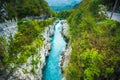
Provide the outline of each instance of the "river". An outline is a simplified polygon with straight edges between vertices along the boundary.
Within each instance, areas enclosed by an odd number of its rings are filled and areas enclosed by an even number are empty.
[[[62,25],[60,21],[59,20],[59,24],[58,22],[56,26],[55,24],[54,36],[52,38],[52,42],[51,40],[52,46],[49,57],[48,57],[46,61],[46,65],[43,72],[43,80],[61,80],[62,78],[61,67],[60,69],[59,63],[60,55],[65,47],[66,45],[66,43],[61,33],[62,29],[61,25],[62,27]]]

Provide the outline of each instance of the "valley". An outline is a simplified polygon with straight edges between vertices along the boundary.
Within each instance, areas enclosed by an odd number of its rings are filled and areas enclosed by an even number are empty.
[[[120,38],[120,23],[119,16],[120,12],[119,8],[120,8],[119,4],[120,4],[119,0],[116,5],[114,12],[113,9],[116,0],[115,1],[109,0],[103,1],[105,0],[46,0],[0,0],[0,80],[119,80],[120,78]],[[112,18],[110,20],[111,12],[113,11],[113,14]]]

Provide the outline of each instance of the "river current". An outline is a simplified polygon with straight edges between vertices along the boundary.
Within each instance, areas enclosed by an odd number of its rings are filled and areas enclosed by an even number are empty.
[[[62,24],[59,20],[59,24],[58,22],[56,26],[55,24],[54,36],[52,38],[52,42],[51,40],[52,46],[49,57],[48,57],[46,61],[46,65],[43,72],[43,80],[61,80],[62,78],[61,67],[60,69],[59,63],[60,55],[65,47],[66,45],[66,43],[61,33],[62,29]]]

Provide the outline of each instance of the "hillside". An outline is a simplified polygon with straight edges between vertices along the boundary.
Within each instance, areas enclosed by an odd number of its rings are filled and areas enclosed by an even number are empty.
[[[47,3],[43,0],[4,0],[0,1],[0,24],[0,80],[41,80],[42,78],[42,70],[46,62],[45,63],[45,58],[47,55],[50,48],[50,42],[49,38],[50,33],[52,34],[51,30],[50,29],[50,28],[54,29],[49,25],[52,25],[55,18],[50,18],[53,13],[50,9]],[[28,17],[32,17],[39,16],[37,17],[42,16],[42,18],[48,18],[44,20],[45,19],[37,20],[39,19],[34,20],[28,19],[30,20],[23,20],[23,18]],[[13,18],[17,18],[17,21],[13,20]],[[9,20],[4,22],[3,23],[4,20]]]
[[[7,18],[9,19],[17,17],[18,18],[23,18],[27,16],[30,16],[28,17],[33,16],[38,16],[43,15],[47,17],[50,17],[52,14],[52,12],[49,7],[46,1],[42,0],[3,0],[5,1],[2,0],[0,3],[1,3],[0,7],[1,11],[1,15],[0,16],[1,18],[5,18],[4,14],[6,14],[9,16]]]
[[[120,78],[120,23],[114,20],[107,17],[107,10],[111,11],[115,2],[114,0],[60,0],[31,0],[0,0],[0,80],[119,80]],[[118,7],[120,3],[118,2],[115,12],[120,12]],[[52,8],[55,12],[51,11]]]
[[[101,0],[83,0],[77,9],[74,10],[71,15],[67,19],[70,26],[69,32],[70,34],[70,43],[72,47],[71,59],[70,60],[68,67],[64,72],[64,73],[66,76],[67,80],[116,80],[120,79],[120,75],[119,77],[120,71],[120,48],[120,23],[109,19],[104,15],[103,7]]]

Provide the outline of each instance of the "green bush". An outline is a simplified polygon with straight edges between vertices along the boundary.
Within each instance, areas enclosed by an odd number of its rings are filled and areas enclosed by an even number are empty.
[[[118,74],[120,74],[119,67],[118,68],[120,61],[120,38],[120,23],[117,22],[112,20],[107,20],[106,17],[101,17],[98,13],[100,9],[99,8],[100,3],[101,5],[101,1],[99,0],[83,0],[79,7],[73,11],[73,12],[67,19],[70,26],[69,32],[71,37],[71,40],[70,40],[72,48],[70,63],[69,63],[68,67],[65,71],[65,73],[67,80],[118,80],[120,77]]]
[[[25,17],[28,16],[40,16],[38,15],[43,14],[47,17],[50,17],[53,13],[50,9],[46,1],[42,0],[5,0],[1,2],[7,4],[6,7],[6,8],[8,12],[9,17],[10,19],[16,17],[20,18],[20,19]]]
[[[12,63],[16,64],[16,67],[18,64],[22,64],[25,63],[27,59],[31,56],[32,56],[38,52],[36,52],[37,48],[40,48],[43,44],[43,42],[41,34],[44,30],[44,28],[51,24],[52,24],[55,19],[53,17],[52,19],[41,21],[34,20],[32,21],[20,21],[18,24],[18,32],[16,33],[14,38],[10,37],[10,40],[8,45],[5,40],[6,39],[0,38],[1,43],[0,41],[0,54],[1,64],[0,66],[10,66],[8,65]],[[36,61],[35,63],[37,63]]]
[[[58,12],[57,17],[60,19],[67,19],[70,15],[72,11],[73,10],[68,10],[70,11],[64,11]]]

